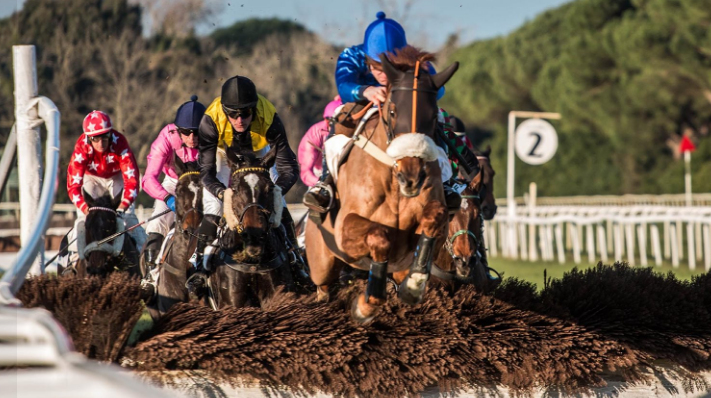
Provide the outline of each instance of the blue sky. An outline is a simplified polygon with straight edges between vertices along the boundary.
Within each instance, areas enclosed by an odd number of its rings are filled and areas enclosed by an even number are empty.
[[[459,32],[462,44],[509,33],[547,9],[557,7],[571,0],[369,0],[364,1],[338,0],[205,0],[218,9],[215,17],[205,26],[201,26],[198,32],[206,33],[217,27],[226,27],[238,20],[256,17],[276,17],[295,20],[335,44],[356,44],[361,42],[364,29],[375,17],[375,13],[381,9],[402,23],[406,30],[409,42],[424,49],[433,51],[443,44],[450,34]],[[0,17],[5,17],[21,7],[25,0],[0,0]],[[408,12],[406,4],[412,4]]]

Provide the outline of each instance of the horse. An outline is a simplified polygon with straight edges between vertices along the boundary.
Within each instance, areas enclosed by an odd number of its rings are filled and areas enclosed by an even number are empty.
[[[127,234],[120,235],[112,241],[99,244],[100,241],[114,234],[125,230],[124,222],[116,211],[122,200],[122,191],[113,198],[109,192],[105,192],[99,197],[95,199],[83,189],[82,195],[88,207],[88,213],[84,222],[78,225],[77,240],[79,259],[76,264],[76,274],[81,277],[92,275],[105,276],[116,270],[127,272],[131,275],[140,276],[139,263],[139,253],[135,241]]]
[[[210,256],[209,297],[214,309],[230,307],[260,306],[267,299],[273,295],[279,285],[285,285],[287,290],[291,290],[294,282],[289,264],[285,242],[286,237],[284,228],[281,224],[281,216],[283,209],[283,200],[280,188],[273,183],[269,172],[276,160],[276,147],[271,148],[263,158],[259,159],[250,151],[240,151],[230,146],[226,151],[227,158],[231,171],[230,185],[224,194],[224,221],[226,225],[222,229],[219,239],[220,251]]]
[[[197,231],[203,218],[202,197],[203,191],[198,162],[189,162],[183,163],[178,156],[174,156],[173,162],[178,179],[175,189],[176,207],[175,230],[165,244],[163,258],[158,267],[156,282],[156,299],[148,308],[152,318],[156,320],[163,316],[174,304],[188,301],[188,292],[185,284],[193,266],[188,260],[196,248],[198,236]]]
[[[479,163],[479,170],[470,181],[460,180],[466,185],[461,193],[462,199],[461,207],[449,222],[448,235],[444,245],[445,250],[440,252],[432,271],[432,275],[444,281],[450,281],[460,284],[473,284],[480,291],[485,292],[494,287],[494,282],[488,279],[487,270],[491,270],[488,265],[484,240],[484,220],[491,220],[496,212],[497,207],[493,193],[493,181],[495,173],[490,162],[490,146],[484,152],[474,151]]]
[[[389,57],[381,56],[382,66],[389,80],[386,102],[378,107],[379,115],[377,122],[366,127],[362,136],[357,130],[348,143],[360,147],[348,151],[348,158],[338,170],[332,170],[340,200],[339,209],[333,209],[323,217],[321,223],[309,222],[306,227],[307,260],[310,267],[312,280],[317,287],[317,301],[329,300],[329,286],[333,285],[345,265],[370,271],[366,291],[358,295],[351,305],[351,317],[358,323],[370,322],[387,300],[386,287],[388,273],[393,273],[393,279],[399,284],[398,295],[403,302],[412,305],[422,302],[433,259],[441,248],[447,223],[447,216],[439,162],[444,153],[433,141],[438,112],[436,93],[458,69],[458,62],[436,75],[429,74],[424,66],[433,56],[408,45]],[[331,140],[338,139],[337,135],[325,142],[328,149]]]

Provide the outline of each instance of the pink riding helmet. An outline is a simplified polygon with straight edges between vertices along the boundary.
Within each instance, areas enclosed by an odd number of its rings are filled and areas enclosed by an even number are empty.
[[[324,110],[324,114],[323,115],[324,119],[332,117],[334,115],[335,111],[338,107],[342,105],[342,101],[341,101],[340,97],[335,97],[337,98],[328,103]]]

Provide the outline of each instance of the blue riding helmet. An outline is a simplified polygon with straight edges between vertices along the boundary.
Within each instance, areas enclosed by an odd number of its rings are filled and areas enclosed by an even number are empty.
[[[189,101],[182,104],[177,111],[174,123],[177,127],[185,129],[197,130],[198,129],[202,118],[207,108],[201,103],[197,101],[198,97],[196,95],[192,95]]]
[[[407,42],[405,32],[402,26],[397,22],[391,19],[387,18],[384,12],[381,11],[376,14],[376,20],[369,25],[365,32],[363,45],[365,53],[376,62],[380,62],[379,55],[385,52],[394,52],[394,50],[407,46]]]

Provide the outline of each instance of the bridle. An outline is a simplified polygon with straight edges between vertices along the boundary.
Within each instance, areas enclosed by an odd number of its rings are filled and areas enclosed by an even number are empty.
[[[417,98],[419,92],[437,95],[437,90],[418,88],[418,82],[420,67],[420,61],[418,60],[415,65],[414,72],[413,87],[405,87],[401,86],[391,87],[388,93],[388,96],[384,104],[380,104],[379,107],[380,118],[385,127],[388,145],[395,137],[395,133],[392,124],[392,112],[387,111],[387,120],[383,115],[382,111],[383,105],[388,105],[391,103],[392,93],[395,91],[412,91],[412,114],[411,133],[417,133],[416,129],[417,107]]]
[[[184,213],[180,218],[176,217],[176,224],[175,228],[182,234],[191,236],[191,240],[194,238],[200,240],[199,236],[193,232],[189,228],[182,229],[183,221],[190,213],[194,212],[198,214],[199,218],[202,218],[202,212],[196,207],[198,206],[193,206]],[[178,181],[182,180],[184,178],[189,177],[194,175],[198,175],[201,173],[198,171],[187,171],[179,176]],[[198,202],[197,200],[193,202]]]
[[[252,208],[256,208],[259,216],[265,218],[267,222],[264,224],[268,225],[269,218],[273,210],[270,210],[258,203],[253,202],[244,206],[237,219],[237,224],[234,229],[241,234],[244,230],[244,218],[248,210]],[[232,178],[241,174],[252,173],[254,172],[269,175],[269,169],[262,167],[245,167],[235,170],[232,174]]]

